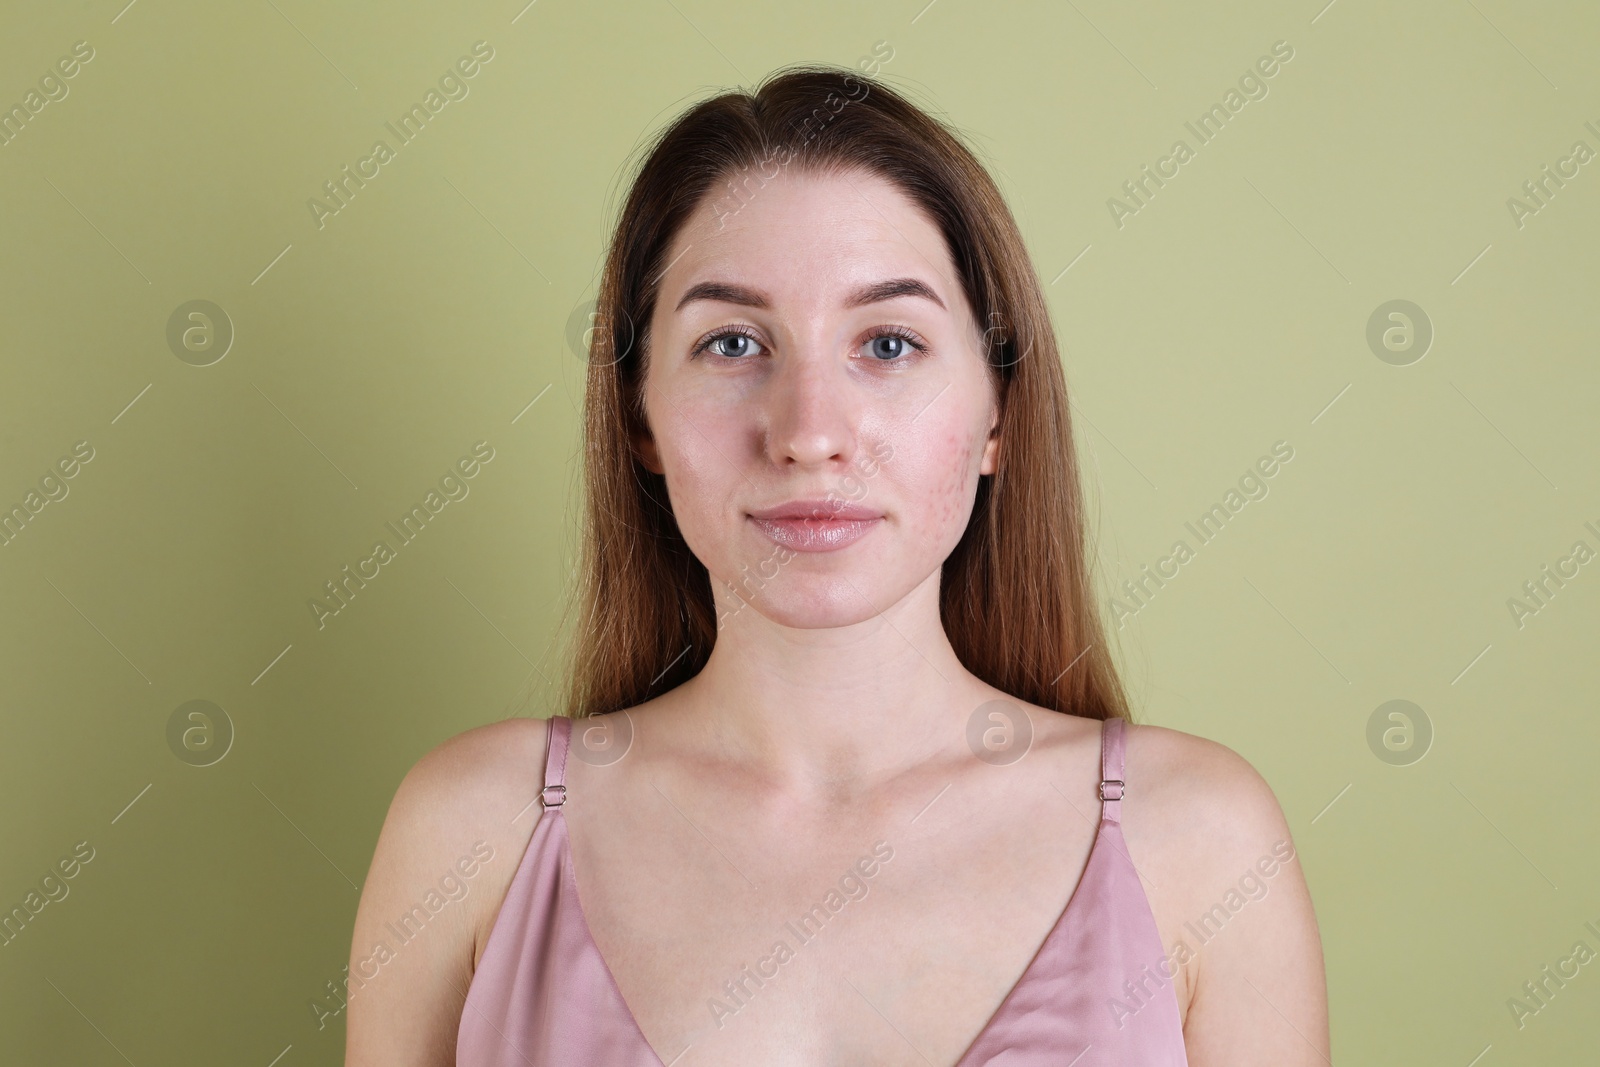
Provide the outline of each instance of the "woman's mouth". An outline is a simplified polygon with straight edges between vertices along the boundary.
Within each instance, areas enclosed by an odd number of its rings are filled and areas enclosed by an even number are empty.
[[[880,523],[884,516],[869,509],[837,501],[792,501],[772,507],[751,512],[748,517],[767,537],[778,545],[802,552],[825,552],[840,549],[861,539]]]

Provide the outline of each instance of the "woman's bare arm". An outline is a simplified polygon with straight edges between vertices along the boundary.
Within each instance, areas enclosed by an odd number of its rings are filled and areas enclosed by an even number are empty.
[[[346,1067],[451,1067],[460,1019],[479,941],[489,928],[510,883],[539,811],[516,817],[536,797],[547,723],[539,720],[511,719],[472,730],[446,741],[419,760],[405,776],[389,808],[362,891],[354,927],[348,985]]]
[[[1185,1043],[1190,1067],[1328,1067],[1331,1063],[1326,979],[1319,930],[1299,856],[1278,801],[1267,783],[1243,757],[1216,742],[1190,738],[1182,757],[1183,806],[1172,810],[1182,839],[1188,841],[1182,865],[1193,873],[1188,882],[1185,939],[1193,954],[1194,993],[1185,1019]]]

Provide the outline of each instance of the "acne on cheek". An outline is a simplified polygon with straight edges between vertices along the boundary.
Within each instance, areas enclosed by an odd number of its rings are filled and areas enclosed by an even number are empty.
[[[932,518],[936,526],[942,528],[959,520],[971,507],[971,498],[974,491],[972,480],[978,462],[974,457],[974,442],[958,432],[952,432],[945,436],[943,451],[948,459],[930,495]]]

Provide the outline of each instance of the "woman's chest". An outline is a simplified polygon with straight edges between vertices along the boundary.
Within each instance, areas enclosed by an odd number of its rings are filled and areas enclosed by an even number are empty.
[[[590,935],[640,1029],[665,1064],[691,1048],[693,1063],[953,1064],[984,1028],[1056,925],[1085,871],[1096,828],[1058,800],[996,820],[934,816],[827,826],[764,827],[680,804],[631,809],[625,830],[612,819],[574,818],[570,835],[572,875]],[[953,814],[969,798],[946,796]]]

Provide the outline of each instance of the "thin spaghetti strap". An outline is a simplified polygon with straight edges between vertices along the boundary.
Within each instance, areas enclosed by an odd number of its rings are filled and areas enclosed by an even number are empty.
[[[541,792],[541,800],[545,809],[558,808],[565,802],[567,789],[564,780],[572,720],[568,716],[554,715],[549,719],[543,788]]]
[[[1118,716],[1103,721],[1102,732],[1102,779],[1099,785],[1099,796],[1102,802],[1103,820],[1120,824],[1120,802],[1125,792],[1124,772],[1125,758],[1125,721]]]

